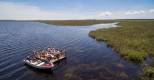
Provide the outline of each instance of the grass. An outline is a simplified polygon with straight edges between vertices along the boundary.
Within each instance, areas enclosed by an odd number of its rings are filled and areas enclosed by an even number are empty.
[[[154,66],[147,66],[143,68],[143,71],[140,77],[139,76],[139,80],[154,80]]]
[[[105,23],[111,23],[115,21],[112,20],[41,20],[37,22],[42,22],[43,23],[56,25],[65,26],[86,26],[98,24]]]
[[[138,63],[139,62],[143,62],[148,56],[149,55],[154,55],[154,20],[118,20],[120,23],[117,25],[121,27],[118,27],[106,29],[100,29],[93,31],[92,31],[88,34],[92,37],[97,39],[98,40],[103,40],[105,41],[123,57],[130,60]]]
[[[143,70],[143,71],[145,75],[145,76],[152,77],[154,78],[154,67],[148,66],[149,67],[145,67]]]

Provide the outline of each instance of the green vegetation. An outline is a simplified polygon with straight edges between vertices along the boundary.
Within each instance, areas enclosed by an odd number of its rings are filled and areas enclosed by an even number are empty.
[[[145,67],[143,70],[144,74],[149,77],[153,77],[154,79],[154,67],[148,66],[150,67]]]
[[[92,37],[97,39],[98,40],[103,40],[105,41],[119,53],[120,53],[120,55],[126,59],[128,59],[135,62],[141,62],[145,60],[148,56],[149,55],[154,55],[154,20],[117,20],[117,21],[121,22],[117,25],[121,27],[118,27],[106,29],[100,29],[93,31],[92,31],[88,34]]]
[[[145,67],[144,66],[142,74],[141,75],[140,80],[154,80],[154,65],[149,65]]]
[[[105,23],[112,23],[115,21],[111,20],[41,20],[37,22],[40,22],[50,24],[56,25],[69,26],[85,26],[98,24]]]

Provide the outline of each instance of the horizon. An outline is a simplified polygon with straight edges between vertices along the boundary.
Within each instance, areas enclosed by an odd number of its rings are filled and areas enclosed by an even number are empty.
[[[24,20],[10,19],[0,19],[0,21],[88,21],[93,20],[91,21],[95,20],[98,21],[96,20],[105,21],[106,20],[106,21],[119,20],[154,20],[154,19],[34,19],[35,20],[28,19]]]
[[[13,0],[1,0],[0,3],[0,20],[107,20],[126,19],[154,19],[154,1],[152,0],[124,0],[126,1],[120,0],[78,0],[70,0],[72,1],[64,0],[41,0],[37,0],[37,2],[32,0],[28,0],[24,1],[17,0],[11,1]]]

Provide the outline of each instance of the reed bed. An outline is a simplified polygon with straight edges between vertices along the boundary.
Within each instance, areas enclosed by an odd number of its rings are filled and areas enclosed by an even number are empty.
[[[123,57],[130,60],[139,63],[137,62],[142,62],[149,56],[154,55],[154,20],[120,20],[120,23],[118,25],[119,27],[112,28],[106,29],[100,29],[93,31],[90,32],[89,35],[94,38],[98,40],[102,40],[105,41]]]

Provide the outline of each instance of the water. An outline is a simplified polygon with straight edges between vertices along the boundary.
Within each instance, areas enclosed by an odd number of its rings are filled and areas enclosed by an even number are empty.
[[[135,64],[128,62],[124,60],[115,52],[109,47],[107,47],[106,43],[97,41],[88,36],[89,31],[94,30],[100,28],[104,28],[115,27],[115,24],[102,24],[90,26],[86,26],[78,27],[80,26],[73,27],[69,26],[65,27],[61,26],[49,25],[41,23],[35,22],[28,22],[6,21],[1,21],[0,24],[0,80],[95,80],[125,80],[136,79],[137,76],[140,69],[140,65]],[[54,47],[59,48],[66,49],[67,53],[67,59],[64,60],[58,64],[56,64],[56,66],[52,72],[51,73],[41,72],[38,71],[28,67],[24,65],[22,61],[27,55],[31,54],[33,50],[36,50],[46,48],[48,47]]]

